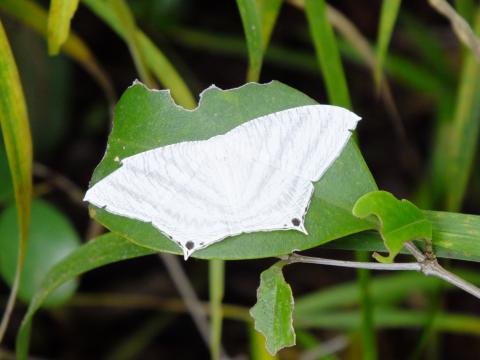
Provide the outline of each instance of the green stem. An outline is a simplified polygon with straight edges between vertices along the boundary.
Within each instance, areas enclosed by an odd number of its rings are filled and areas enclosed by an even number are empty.
[[[377,354],[373,313],[373,304],[372,304],[369,290],[370,276],[370,271],[363,269],[357,269],[357,275],[360,291],[361,321],[360,331],[362,340],[362,351],[363,353],[361,358],[365,360],[374,360],[378,358]],[[356,251],[356,261],[369,261],[369,256],[367,252]]]
[[[210,308],[210,317],[211,321],[210,332],[210,344],[211,358],[214,360],[219,360],[222,354],[221,345],[222,325],[223,315],[222,302],[224,294],[225,263],[223,260],[215,259],[209,261],[209,286]]]

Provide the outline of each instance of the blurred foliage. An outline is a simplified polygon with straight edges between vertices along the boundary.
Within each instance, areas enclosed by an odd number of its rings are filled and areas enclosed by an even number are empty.
[[[197,106],[195,92],[215,82],[227,88],[242,85],[245,79],[256,81],[281,80],[318,100],[351,108],[364,118],[358,134],[360,147],[380,187],[413,200],[432,224],[434,252],[440,257],[480,262],[480,217],[458,213],[462,210],[480,213],[478,146],[480,115],[480,65],[470,49],[463,46],[448,22],[428,4],[387,0],[373,4],[300,0],[242,0],[209,4],[185,0],[88,0],[74,1],[0,0],[0,17],[8,35],[0,38],[0,116],[3,140],[0,149],[0,272],[4,280],[3,295],[12,283],[18,248],[24,249],[30,228],[28,251],[20,250],[20,260],[26,255],[24,281],[18,275],[19,299],[30,304],[17,339],[19,359],[26,357],[33,314],[44,304],[65,304],[60,309],[48,311],[48,318],[57,320],[65,330],[58,339],[49,331],[56,326],[40,320],[33,332],[34,350],[61,358],[76,350],[60,338],[80,334],[93,342],[95,335],[84,329],[68,329],[69,323],[75,324],[68,307],[81,302],[83,292],[93,290],[81,306],[127,306],[160,310],[161,314],[126,326],[125,346],[111,345],[108,339],[101,339],[114,358],[148,358],[146,350],[170,323],[189,324],[171,314],[186,312],[178,300],[173,307],[157,296],[150,308],[144,297],[115,296],[120,300],[109,303],[107,294],[94,294],[107,286],[105,280],[95,287],[87,281],[75,296],[76,276],[110,263],[155,253],[129,240],[151,247],[158,235],[127,222],[121,226],[100,211],[94,217],[130,239],[111,233],[101,236],[75,195],[85,189],[94,165],[101,159],[117,93],[122,93],[137,76],[152,87],[169,88],[176,103],[191,110]],[[479,337],[480,322],[478,310],[469,311],[466,298],[447,289],[440,294],[438,281],[415,273],[362,277],[361,286],[352,281],[329,287],[322,286],[342,273],[331,270],[318,277],[287,272],[286,277],[295,292],[299,287],[311,291],[296,298],[294,318],[299,346],[281,351],[275,358],[299,358],[328,347],[330,333],[345,338],[347,359],[360,350],[370,358],[390,356],[387,343],[370,350],[374,343],[361,329],[426,328],[424,334],[453,333]],[[326,211],[316,230],[320,236],[303,244],[286,234],[261,246],[232,241],[204,251],[202,258],[273,256],[296,249],[306,249],[339,238],[323,247],[348,250],[385,251],[380,235],[373,231],[343,236],[374,227],[371,222],[348,228],[348,222],[360,221],[346,215],[354,204],[349,202],[345,212]],[[234,292],[222,262],[210,264],[210,291],[213,326],[212,356],[218,358],[220,346],[249,352],[252,359],[268,359],[264,338],[254,331],[246,308],[251,306],[259,269],[245,281],[252,293],[245,298],[238,296],[238,305],[222,304],[223,291],[230,302]],[[119,104],[129,102],[128,120],[142,125],[138,129],[115,126],[114,133],[132,142],[150,141],[152,146],[182,140],[182,130],[197,139],[202,127],[181,130],[173,117],[170,131],[157,127],[157,114],[172,105],[153,99],[129,99],[140,86],[128,89]],[[355,189],[374,190],[374,181],[353,165],[362,158],[351,146],[346,153],[347,165],[337,164],[323,181],[328,184],[312,204],[317,213],[332,197],[341,196],[340,183],[350,184],[341,201],[352,198]],[[297,104],[301,93],[284,92],[268,98],[244,97],[245,103],[234,110],[225,105],[221,112],[226,123],[233,112],[258,114]],[[480,6],[475,0],[456,0],[451,3],[476,33],[480,34]],[[466,350],[442,341],[428,347],[442,350],[444,357],[478,356],[480,349],[474,343]],[[222,327],[222,318],[240,320],[251,344],[238,344],[221,333],[231,334],[229,321]],[[36,172],[33,204],[30,200],[32,158],[28,121],[32,130],[35,161],[47,164],[46,171]],[[388,339],[409,354],[413,348],[423,349],[425,340],[399,337]],[[112,170],[104,164],[123,150],[111,145],[95,176]],[[433,309],[427,299],[440,296],[452,300],[452,307]],[[172,343],[176,356],[200,356],[193,345],[189,348]],[[200,263],[188,262],[193,276],[208,277]],[[477,272],[461,268],[458,274],[479,285]],[[11,349],[17,329],[13,321],[4,346]],[[178,251],[167,241],[155,250]],[[146,128],[144,116],[148,109],[153,126]],[[117,276],[128,278],[129,264]],[[116,118],[125,116],[125,109],[117,109]],[[209,137],[218,131],[205,131],[200,135]],[[23,234],[19,233],[15,202]],[[57,298],[48,298],[61,285]],[[90,240],[78,246],[80,237]],[[33,219],[28,226],[30,205]],[[242,290],[247,285],[234,283]]]

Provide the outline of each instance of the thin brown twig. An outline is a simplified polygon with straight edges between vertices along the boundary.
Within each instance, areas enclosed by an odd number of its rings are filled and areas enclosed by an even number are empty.
[[[173,281],[175,286],[179,292],[203,339],[208,348],[210,348],[210,326],[207,314],[201,302],[198,298],[193,287],[190,282],[177,256],[165,253],[160,253],[159,256],[165,265]],[[221,359],[229,359],[225,350],[221,345],[220,350],[220,355]]]
[[[417,260],[417,262],[403,263],[384,263],[364,262],[348,261],[320,258],[305,256],[294,253],[280,258],[288,264],[297,263],[306,263],[333,266],[352,268],[360,268],[362,269],[396,271],[400,270],[415,271],[419,271],[428,276],[434,276],[440,278],[458,288],[467,292],[480,299],[480,288],[450,272],[442,267],[438,262],[436,258],[432,258],[422,253],[412,242],[408,242],[405,246]]]
[[[471,49],[475,56],[480,62],[480,39],[476,36],[474,32],[466,20],[456,12],[454,8],[445,0],[427,0],[430,6],[449,20],[452,28],[457,36],[464,45]]]
[[[77,185],[67,177],[43,164],[36,162],[33,166],[33,172],[34,176],[45,179],[53,185],[53,186],[66,193],[69,198],[76,204],[82,207],[86,207],[88,206],[83,200],[84,195],[84,191]]]

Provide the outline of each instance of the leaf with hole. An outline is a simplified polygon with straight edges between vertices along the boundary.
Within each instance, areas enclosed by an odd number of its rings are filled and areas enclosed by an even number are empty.
[[[222,90],[212,86],[202,93],[200,104],[194,111],[188,111],[176,105],[167,91],[151,91],[141,84],[132,85],[125,93],[117,105],[113,130],[109,138],[106,155],[93,174],[91,187],[120,167],[121,160],[148,150],[185,141],[204,140],[226,132],[252,119],[275,112],[306,105],[315,105],[314,101],[305,95],[278,82],[263,85],[253,83],[231,90]],[[229,237],[204,249],[195,252],[193,256],[204,258],[241,259],[275,256],[289,253],[295,250],[307,249],[352,233],[374,228],[374,223],[356,218],[350,213],[354,203],[358,197],[377,188],[355,144],[350,140],[340,156],[319,181],[315,183],[313,196],[305,220],[309,236],[293,230],[249,233]],[[151,224],[113,214],[99,207],[93,207],[90,214],[112,231],[138,244],[160,251],[180,253],[180,248]]]

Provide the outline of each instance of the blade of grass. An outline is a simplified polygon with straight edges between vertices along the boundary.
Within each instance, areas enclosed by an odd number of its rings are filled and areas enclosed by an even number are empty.
[[[335,36],[332,28],[328,20],[325,1],[321,0],[306,0],[304,5],[307,18],[317,57],[319,61],[323,76],[325,80],[329,101],[333,104],[348,108],[352,108],[347,84]],[[373,309],[370,301],[369,290],[369,273],[365,270],[358,270],[357,276],[361,290],[362,319],[360,329],[363,339],[363,357],[366,359],[376,359],[375,333],[373,328],[372,313]],[[357,259],[365,256],[363,253],[356,252]]]
[[[246,38],[248,52],[249,64],[247,74],[247,81],[258,81],[260,76],[263,56],[262,31],[260,15],[256,5],[256,0],[237,0],[237,4],[240,14]]]
[[[138,34],[136,36],[139,48],[145,57],[145,62],[158,80],[164,87],[171,89],[173,97],[179,104],[188,108],[196,108],[196,101],[188,87],[178,72],[168,59],[142,31],[138,30]],[[121,37],[126,41],[127,35],[125,29],[108,2],[97,0],[82,0],[82,3],[86,5],[93,13],[100,18],[109,26]]]
[[[103,91],[111,109],[116,101],[116,97],[113,85],[108,75],[98,62],[93,54],[83,40],[74,33],[70,31],[66,40],[62,47],[63,52],[81,65],[94,79]],[[0,9],[12,17],[16,18],[36,32],[45,37],[47,36],[47,12],[41,7],[34,2],[29,0],[2,0],[0,3]]]
[[[242,22],[247,44],[249,64],[247,75],[247,81],[258,81],[260,77],[264,54],[269,42],[281,5],[281,0],[237,0],[237,4]]]
[[[333,312],[313,314],[309,314],[308,318],[295,318],[296,326],[300,328],[318,328],[334,330],[352,330],[357,329],[361,321],[361,314],[357,311],[344,311],[342,312]],[[392,329],[405,328],[414,328],[423,326],[429,314],[423,311],[403,310],[387,308],[378,308],[374,320],[375,328],[388,328]],[[435,331],[480,336],[480,319],[471,315],[466,315],[451,313],[440,313],[434,326]]]
[[[109,0],[111,7],[124,31],[124,39],[127,44],[135,64],[138,73],[143,82],[150,88],[155,88],[156,85],[145,62],[145,57],[142,50],[139,45],[138,32],[133,14],[131,12],[128,5],[125,0]]]
[[[480,62],[472,54],[468,54],[465,59],[462,69],[460,84],[457,95],[457,101],[452,126],[448,135],[449,154],[447,170],[446,207],[449,211],[458,211],[461,207],[472,169],[473,160],[478,146],[478,141],[480,126]],[[480,7],[476,10],[475,23],[475,32],[480,35]]]
[[[0,23],[0,122],[9,166],[13,184],[16,204],[19,230],[19,241],[16,271],[9,298],[0,325],[0,344],[6,332],[20,283],[26,253],[31,207],[32,185],[32,143],[27,110],[20,79],[14,58],[5,32],[2,23]]]
[[[374,309],[371,297],[370,272],[364,269],[357,269],[357,278],[359,290],[361,311],[361,318],[359,330],[362,341],[362,358],[366,360],[372,360],[377,359],[376,340],[374,328]],[[369,253],[357,251],[355,254],[356,261],[370,261]]]
[[[222,260],[209,260],[209,289],[210,311],[210,343],[211,359],[216,360],[220,359],[222,355],[221,352],[221,345],[222,327],[223,315],[222,304],[224,293],[225,271],[225,262]]]
[[[325,82],[329,100],[329,103],[347,108],[351,108],[351,103],[345,76],[337,44],[333,30],[327,18],[325,0],[306,0],[304,4],[311,35],[314,45],[316,54]]]
[[[392,34],[397,18],[400,7],[401,0],[383,0],[382,4],[379,27],[378,30],[377,39],[376,58],[377,58],[375,70],[375,81],[378,90],[380,88],[382,80],[382,69],[384,64]]]
[[[79,0],[51,0],[48,18],[47,34],[48,42],[49,55],[56,55],[60,52],[60,48],[67,39],[69,34],[71,20],[78,6]]]
[[[261,30],[263,51],[265,52],[268,46],[275,24],[277,20],[278,16],[283,0],[256,0],[257,4],[258,10],[261,16]]]

